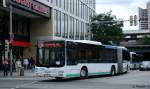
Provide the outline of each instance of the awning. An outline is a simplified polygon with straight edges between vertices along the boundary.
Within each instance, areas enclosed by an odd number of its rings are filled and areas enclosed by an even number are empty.
[[[31,45],[31,43],[30,42],[20,41],[13,40],[12,43],[11,41],[12,46],[23,47],[30,47]]]

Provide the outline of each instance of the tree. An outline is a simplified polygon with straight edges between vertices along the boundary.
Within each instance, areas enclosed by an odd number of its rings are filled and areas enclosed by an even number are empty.
[[[145,45],[150,45],[150,36],[146,35],[145,34],[142,40],[144,41],[142,43]]]
[[[92,18],[91,30],[92,34],[92,40],[99,41],[103,43],[104,44],[119,44],[123,37],[123,35],[122,28],[120,28],[124,25],[122,25],[122,21],[118,21],[116,17],[111,14],[111,12],[109,12],[105,14],[100,14],[93,17]]]

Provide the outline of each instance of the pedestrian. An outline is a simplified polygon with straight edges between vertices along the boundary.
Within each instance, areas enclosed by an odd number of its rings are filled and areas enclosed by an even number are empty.
[[[31,60],[32,72],[34,72],[36,64],[36,60],[35,57],[31,57],[31,59],[29,60]]]
[[[24,58],[23,61],[24,68],[27,70],[28,68],[29,62],[28,58]]]
[[[16,70],[18,73],[18,75],[20,75],[20,71],[22,67],[22,65],[20,60],[19,58],[16,62]]]
[[[16,57],[14,57],[12,64],[13,62],[13,71],[16,72]]]
[[[32,69],[31,58],[29,58],[29,69]]]
[[[7,58],[4,58],[3,62],[3,66],[4,76],[8,76],[8,71],[9,63]]]

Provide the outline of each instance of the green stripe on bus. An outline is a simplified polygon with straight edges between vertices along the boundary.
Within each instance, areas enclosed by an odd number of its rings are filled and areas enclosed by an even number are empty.
[[[95,73],[88,73],[88,76],[101,75],[112,74],[109,72],[99,72]],[[80,74],[69,74],[65,77],[69,78],[80,77]]]
[[[88,76],[99,75],[112,74],[109,72],[99,72],[95,73],[89,73]]]
[[[69,74],[65,77],[69,78],[80,77],[80,74]]]

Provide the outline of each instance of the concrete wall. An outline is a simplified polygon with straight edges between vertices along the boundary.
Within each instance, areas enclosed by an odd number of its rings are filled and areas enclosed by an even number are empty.
[[[52,20],[50,19],[32,19],[31,22],[31,32],[30,30],[31,34],[31,40],[32,46],[30,50],[31,50],[30,54],[31,52],[30,56],[36,56],[36,47],[38,39],[38,37],[47,36],[52,36],[52,32],[53,34],[52,29]]]
[[[23,49],[23,58],[30,58],[31,57],[30,52],[31,52],[30,48],[26,47]]]

